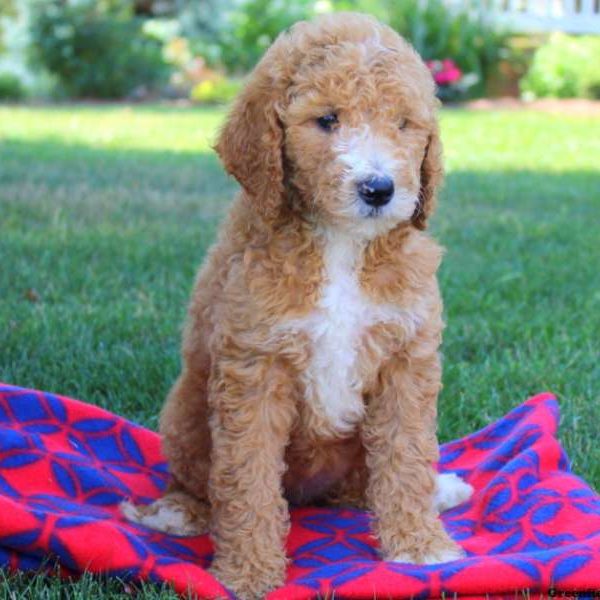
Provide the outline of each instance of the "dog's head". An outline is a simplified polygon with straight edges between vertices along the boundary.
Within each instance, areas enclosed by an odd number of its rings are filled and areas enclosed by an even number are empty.
[[[416,228],[423,229],[434,206],[436,189],[442,177],[441,151],[436,118],[437,103],[432,77],[415,51],[391,29],[364,15],[339,13],[308,22],[301,22],[279,36],[253,72],[222,130],[216,148],[226,168],[244,188],[248,200],[267,218],[276,218],[287,200],[293,197],[303,211],[326,224],[343,227],[357,234],[373,237],[409,220]]]

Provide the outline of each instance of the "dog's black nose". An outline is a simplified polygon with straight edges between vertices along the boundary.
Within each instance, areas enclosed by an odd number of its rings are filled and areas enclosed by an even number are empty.
[[[391,178],[384,176],[373,176],[358,183],[358,192],[363,201],[369,205],[375,207],[379,207],[388,203],[392,198],[394,191],[394,184]]]

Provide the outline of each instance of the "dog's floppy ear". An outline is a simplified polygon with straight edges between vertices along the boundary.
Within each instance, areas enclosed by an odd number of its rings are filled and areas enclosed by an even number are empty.
[[[443,179],[442,147],[437,127],[429,136],[420,170],[420,189],[418,202],[414,213],[412,217],[412,223],[417,229],[424,230],[427,225],[427,220],[434,210],[436,203],[436,196],[437,190]]]
[[[283,176],[283,147],[284,133],[276,110],[279,92],[277,83],[268,71],[264,58],[252,75],[245,88],[237,99],[221,132],[215,147],[228,173],[234,176],[246,192],[248,200],[267,218],[275,217],[280,208],[284,189]]]

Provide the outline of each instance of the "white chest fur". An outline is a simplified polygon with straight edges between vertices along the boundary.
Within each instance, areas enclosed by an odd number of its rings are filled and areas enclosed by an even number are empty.
[[[307,331],[312,341],[312,359],[306,378],[308,396],[317,401],[336,430],[348,430],[361,418],[364,410],[361,392],[361,382],[357,380],[357,350],[360,334],[371,320],[369,316],[370,309],[360,289],[358,275],[362,252],[362,244],[345,235],[328,236],[324,249],[324,282],[318,311],[307,323]]]
[[[308,368],[302,375],[306,398],[313,408],[324,414],[331,426],[341,433],[351,431],[361,419],[364,412],[362,393],[363,384],[358,366],[360,341],[365,329],[378,322],[396,321],[405,312],[396,307],[375,304],[368,299],[360,288],[359,277],[365,245],[346,234],[338,233],[326,233],[323,253],[324,275],[320,300],[316,311],[307,317],[296,320],[288,325],[307,334],[311,343],[311,359]]]

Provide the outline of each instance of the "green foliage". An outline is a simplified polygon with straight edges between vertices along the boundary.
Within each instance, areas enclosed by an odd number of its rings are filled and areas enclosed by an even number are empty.
[[[182,34],[191,38],[195,51],[203,56],[209,65],[222,67],[229,73],[238,74],[245,73],[254,67],[264,52],[281,32],[297,21],[309,18],[314,14],[314,0],[296,0],[287,3],[283,0],[223,0],[219,2],[210,0],[203,4],[187,0],[179,18]]]
[[[33,60],[56,76],[64,92],[73,97],[119,98],[127,95],[140,86],[152,87],[160,83],[165,73],[160,44],[143,32],[142,21],[133,17],[128,3],[115,0],[87,0],[71,3],[60,0],[38,0],[34,2],[31,29]]]
[[[201,55],[208,64],[212,66],[219,64],[222,50],[221,45],[231,28],[229,20],[231,13],[234,9],[234,0],[204,0],[200,2],[196,0],[179,0],[176,13],[177,34],[187,38],[192,44],[194,53]]]
[[[446,6],[442,0],[429,0],[425,3],[418,0],[380,0],[383,20],[412,43],[424,60],[431,60],[449,58],[453,59],[464,73],[471,73],[477,76],[479,83],[471,89],[471,93],[481,93],[499,60],[508,54],[508,34],[495,29],[486,19]]]
[[[520,83],[522,92],[532,97],[554,97],[558,98],[579,97],[600,98],[600,36],[584,36],[578,37],[561,34],[553,34],[548,42],[540,47],[535,53],[530,69]]]
[[[240,7],[230,15],[230,27],[223,41],[222,48],[221,61],[228,71],[238,73],[247,71],[255,65],[266,50],[280,33],[297,21],[309,18],[313,15],[314,0],[296,0],[290,3],[283,0],[244,0]]]
[[[2,73],[0,76],[0,100],[5,100],[14,101],[23,99],[26,95],[25,90],[19,78],[13,74],[7,73]]]
[[[206,79],[194,86],[190,94],[190,99],[195,102],[202,104],[224,104],[228,103],[234,99],[241,89],[243,83],[239,80],[222,77]]]
[[[208,66],[235,75],[246,73],[256,64],[266,49],[280,33],[299,20],[310,18],[320,11],[357,10],[373,14],[389,24],[412,43],[425,59],[453,58],[463,72],[475,74],[479,84],[470,88],[470,92],[481,92],[499,60],[507,54],[507,35],[495,30],[488,22],[469,13],[446,7],[443,0],[430,0],[424,3],[419,0],[297,0],[289,3],[279,0],[172,0],[172,11],[165,18],[149,20],[145,29],[134,13],[135,0],[31,0],[35,7],[32,26],[33,54],[37,62],[58,78],[63,89],[69,96],[122,97],[138,87],[156,85],[165,73],[158,40],[149,38],[148,31],[163,32],[154,36],[166,44],[174,35],[187,40],[192,56],[201,56]],[[218,95],[227,96],[224,86],[219,86]],[[209,93],[204,85],[196,94]]]
[[[334,0],[319,3],[314,0],[303,0],[287,3],[282,0],[242,0],[234,5],[231,0],[226,0],[224,5],[215,6],[213,13],[198,11],[193,19],[191,10],[184,11],[180,18],[183,34],[192,39],[194,49],[204,57],[210,65],[223,67],[229,73],[244,73],[251,69],[280,32],[299,20],[311,18],[320,10],[355,10],[372,14],[390,25],[409,40],[426,60],[453,58],[464,73],[473,73],[480,83],[471,90],[481,92],[500,58],[508,54],[507,34],[496,30],[488,21],[471,14],[447,7],[442,0],[430,0],[424,3],[418,0]],[[207,14],[213,14],[214,18],[207,18]]]

